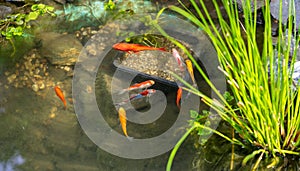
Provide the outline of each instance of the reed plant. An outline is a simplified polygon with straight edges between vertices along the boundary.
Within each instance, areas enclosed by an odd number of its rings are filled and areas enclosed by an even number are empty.
[[[235,105],[228,103],[224,97],[209,80],[196,62],[186,49],[177,42],[176,44],[184,50],[188,55],[197,69],[211,87],[214,92],[218,95],[219,99],[212,99],[190,85],[180,78],[175,75],[173,75],[186,84],[187,88],[185,89],[201,97],[201,100],[215,110],[223,120],[229,123],[234,129],[236,134],[236,138],[227,136],[215,130],[210,130],[221,136],[233,143],[252,150],[252,153],[246,156],[243,161],[244,164],[251,159],[258,158],[252,169],[256,169],[264,156],[272,159],[272,161],[267,167],[275,167],[281,156],[300,154],[300,99],[299,86],[293,82],[292,78],[293,68],[296,58],[299,41],[296,28],[292,26],[296,20],[295,11],[289,10],[290,14],[295,16],[290,18],[286,26],[279,25],[279,33],[277,45],[273,47],[272,38],[270,7],[269,1],[265,1],[265,5],[263,9],[264,22],[263,44],[260,48],[257,43],[257,29],[256,20],[257,18],[256,1],[242,0],[243,19],[240,18],[238,5],[227,0],[222,0],[224,8],[227,14],[226,20],[216,0],[211,0],[215,7],[218,18],[217,24],[212,19],[203,1],[204,0],[200,0],[198,5],[194,0],[189,0],[196,14],[191,12],[184,4],[180,2],[183,7],[171,6],[167,7],[183,16],[205,32],[209,37],[215,48],[218,55],[219,65],[219,69],[224,73],[233,96],[235,100]],[[177,150],[183,141],[192,130],[197,129],[211,129],[203,125],[198,122],[194,122],[192,126],[174,148],[169,159],[167,170],[171,169],[172,162]],[[282,0],[280,1],[279,23],[282,23]],[[161,29],[156,25],[163,35],[175,42],[176,40],[170,37]],[[296,39],[296,46],[291,48],[291,41],[293,37]],[[294,1],[290,1],[290,9],[292,9]],[[158,14],[158,18],[165,9],[162,9]],[[254,6],[254,10],[250,9]]]

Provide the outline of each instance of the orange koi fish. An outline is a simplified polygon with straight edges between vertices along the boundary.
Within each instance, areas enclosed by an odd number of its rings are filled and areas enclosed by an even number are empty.
[[[121,94],[127,91],[135,90],[138,89],[142,89],[147,88],[153,85],[154,83],[155,85],[155,81],[151,80],[149,80],[139,83],[137,83],[133,85],[128,88],[122,90],[119,94]]]
[[[196,85],[194,74],[193,70],[193,66],[191,60],[187,59],[185,61],[187,68],[188,71],[190,75],[194,85]]]
[[[183,71],[184,71],[184,64],[181,56],[180,56],[178,51],[174,48],[172,48],[172,54],[176,61],[179,66],[180,70]]]
[[[182,94],[182,89],[180,86],[177,91],[177,95],[176,102],[177,107],[180,109],[180,104],[179,104]]]
[[[66,101],[63,94],[62,90],[57,86],[54,87],[54,88],[56,95],[60,98],[64,105],[65,110],[66,108]]]
[[[136,53],[140,51],[149,50],[155,50],[166,51],[166,49],[164,48],[158,48],[147,46],[142,45],[138,44],[124,43],[117,43],[113,45],[113,48],[117,50],[124,51],[129,53],[133,52]]]
[[[118,111],[119,115],[119,118],[123,132],[126,137],[130,140],[133,138],[131,137],[129,137],[127,133],[127,127],[126,129],[127,123],[126,112],[124,108],[122,107],[120,107]]]

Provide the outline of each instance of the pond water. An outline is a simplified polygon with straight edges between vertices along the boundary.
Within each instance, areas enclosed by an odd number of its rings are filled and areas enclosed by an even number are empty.
[[[147,33],[158,34],[146,24],[149,18],[144,14],[145,6],[150,8],[148,12],[155,12],[158,7],[148,1],[138,3],[125,3],[123,7],[139,10],[142,15],[137,12],[137,15],[110,19],[106,23],[91,24],[93,17],[104,17],[100,14],[94,14],[83,23],[82,18],[77,21],[78,11],[85,9],[81,6],[79,10],[69,4],[65,6],[66,23],[62,22],[62,18],[55,20],[48,18],[41,21],[36,27],[34,33],[37,39],[23,39],[17,46],[17,55],[14,59],[6,56],[12,51],[9,47],[7,52],[1,51],[0,84],[0,171],[23,170],[83,170],[87,171],[100,170],[165,170],[169,155],[169,151],[188,127],[189,110],[200,111],[207,107],[199,103],[201,99],[186,92],[183,95],[182,109],[178,109],[175,102],[178,81],[172,85],[167,81],[160,82],[158,78],[132,72],[125,73],[114,65],[114,59],[125,54],[111,49],[113,44],[135,36]],[[214,136],[207,146],[199,147],[198,142],[198,136],[194,135],[187,139],[177,154],[172,169],[177,170],[207,170],[213,168],[217,170],[228,169],[230,158],[230,144]],[[208,74],[211,80],[217,84],[224,84],[224,80],[218,76],[216,54],[206,36],[198,29],[174,16],[164,16],[160,24],[171,36],[185,43],[194,54],[198,62]],[[160,92],[148,98],[144,98],[125,106],[128,116],[127,126],[129,135],[134,137],[133,142],[121,139],[124,144],[109,141],[108,135],[113,134],[124,137],[119,121],[117,109],[115,102],[122,102],[128,95],[120,95],[116,92],[132,84],[153,78],[158,82],[152,87]],[[137,159],[130,159],[127,154],[134,147],[126,145],[137,141],[158,136],[170,129],[173,125],[177,125],[169,135],[173,141],[168,144],[154,144],[144,151],[144,157]],[[210,95],[213,95],[201,76],[195,72],[198,88]],[[54,86],[59,86],[62,90],[67,102],[66,110],[54,90]],[[103,128],[102,122],[96,123],[100,117],[109,124],[109,128]],[[153,113],[152,108],[165,102],[165,106],[160,107]],[[121,149],[122,154],[110,152],[110,149]],[[150,51],[146,55],[162,55],[157,52]],[[102,4],[96,1],[89,6]],[[161,148],[165,148],[163,152],[155,152]],[[158,114],[162,115],[148,116],[144,114]],[[114,75],[116,71],[121,72],[119,76]],[[107,145],[111,148],[107,149],[100,145]],[[93,104],[98,106],[94,111]],[[179,125],[173,124],[180,120]],[[162,64],[159,69],[165,69]],[[221,129],[227,127],[221,124]],[[107,137],[97,137],[103,134]],[[162,94],[165,98],[159,99]],[[103,115],[94,112],[100,111]],[[22,47],[27,42],[28,46]],[[146,122],[152,119],[154,122]],[[133,117],[138,115],[137,120]]]
[[[23,54],[13,59],[9,58],[2,60],[0,75],[1,79],[0,86],[0,171],[23,170],[83,170],[87,171],[92,170],[164,170],[169,156],[169,150],[156,156],[145,159],[129,159],[116,156],[98,147],[86,134],[79,123],[73,105],[75,103],[72,94],[73,64],[71,58],[61,62],[55,59],[50,59],[51,53],[48,49],[57,49],[62,55],[63,53],[58,47],[63,45],[58,43],[65,40],[65,44],[75,40],[57,32],[58,28],[51,30],[54,26],[46,28],[53,20],[43,20],[36,36],[42,41],[42,45],[34,46]],[[110,102],[105,102],[109,99],[110,85],[103,87],[103,80],[108,80],[113,76],[111,63],[106,62],[100,67],[95,84],[96,90],[97,102],[103,112],[103,115],[113,130],[117,131],[119,135],[123,134],[120,126],[116,109]],[[128,123],[128,131],[133,136],[142,138],[155,136],[160,134],[169,128],[176,119],[179,111],[175,103],[176,95],[176,89],[172,89],[167,96],[169,112],[155,122],[150,124],[146,127],[141,129],[141,125],[136,125]],[[184,170],[193,168],[191,164],[195,156],[193,142],[188,140],[183,149],[179,151],[178,156],[175,160],[174,170]],[[62,90],[67,102],[67,108],[64,109],[62,102],[56,95],[53,88],[57,84]],[[90,28],[82,29],[78,28],[78,32],[69,34],[80,34],[77,38],[84,44],[87,38],[80,39],[80,36],[84,36]],[[74,53],[76,60],[79,54],[71,50],[67,53]],[[88,93],[93,85],[88,85],[85,89]],[[80,45],[73,43],[73,46],[80,50]],[[140,112],[149,110],[149,106],[140,110]],[[63,29],[69,28],[67,24],[60,27]],[[105,36],[109,38],[110,32],[106,33],[104,28]],[[133,133],[135,128],[141,131]],[[21,46],[16,46],[18,51]],[[1,58],[5,58],[3,52]],[[105,83],[109,85],[109,80]],[[200,79],[198,75],[195,78]],[[67,64],[69,61],[72,65]],[[62,22],[58,20],[54,22]],[[186,121],[186,128],[188,124]]]

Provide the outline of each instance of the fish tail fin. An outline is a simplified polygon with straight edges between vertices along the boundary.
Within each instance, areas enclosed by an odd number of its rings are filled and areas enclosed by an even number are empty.
[[[120,108],[121,106],[121,104],[122,102],[118,103],[116,103],[113,105],[117,108]]]
[[[129,100],[127,100],[117,103],[113,104],[117,107],[115,108],[120,108],[121,106],[126,104]]]
[[[180,86],[177,91],[176,104],[179,109],[180,109],[180,104],[182,97],[182,89]]]
[[[165,51],[167,51],[163,46],[162,48],[158,48],[158,50],[163,51],[167,52]]]
[[[126,136],[129,141],[133,141],[134,138],[129,136]]]
[[[176,100],[176,104],[179,110],[181,108],[180,101],[181,103],[181,98]]]
[[[128,89],[125,89],[121,90],[118,94],[120,95],[126,92],[127,90]]]
[[[179,102],[176,104],[179,110],[181,107]]]
[[[188,91],[188,92],[184,99],[182,100],[185,100],[189,98],[192,93]]]
[[[67,108],[67,104],[66,101],[63,102],[64,106],[64,110],[68,109]]]

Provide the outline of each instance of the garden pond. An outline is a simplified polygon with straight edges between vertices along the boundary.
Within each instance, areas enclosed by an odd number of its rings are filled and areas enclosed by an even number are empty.
[[[56,8],[56,17],[44,16],[33,23],[31,30],[22,37],[17,37],[14,44],[16,51],[12,57],[13,49],[8,41],[0,41],[0,171],[27,170],[82,170],[86,171],[107,170],[165,170],[172,147],[189,126],[190,110],[201,111],[208,108],[200,102],[200,98],[184,91],[180,108],[176,105],[176,92],[180,83],[165,71],[172,70],[186,79],[190,84],[192,80],[187,73],[178,73],[175,67],[176,63],[171,54],[171,50],[175,45],[161,37],[158,31],[150,25],[159,9],[164,6],[178,3],[171,1],[118,1],[115,11],[105,10],[103,1],[82,0],[74,2],[55,0],[46,2]],[[128,134],[138,141],[144,139],[158,136],[169,130],[176,121],[181,121],[170,135],[177,140],[172,142],[171,147],[165,144],[158,144],[146,150],[155,152],[148,155],[130,159],[126,153],[131,150],[127,145],[115,147],[106,136],[113,132],[123,136],[116,104],[125,101],[129,94],[121,95],[117,93],[131,84],[141,82],[150,79],[155,80],[155,85],[151,88],[156,89],[158,93],[146,98],[139,99],[123,106],[127,110],[128,119],[127,126]],[[173,165],[172,170],[229,170],[232,154],[232,145],[217,135],[212,135],[204,145],[199,145],[203,140],[194,132],[184,143],[176,155]],[[225,85],[221,90],[226,91],[226,83],[217,69],[218,61],[213,47],[209,40],[200,29],[196,28],[188,22],[170,14],[161,17],[159,24],[168,34],[180,41],[187,47],[215,85]],[[140,42],[162,47],[166,46],[166,52],[150,51],[135,53],[125,53],[112,49],[112,45],[121,41]],[[251,164],[241,167],[241,161],[247,152],[243,149],[236,148],[234,159],[236,170],[249,169]],[[197,87],[208,95],[213,96],[212,92],[199,73],[195,73]],[[229,135],[233,132],[226,123],[217,121],[215,127]],[[67,103],[66,109],[54,90],[54,86],[59,86],[63,93]],[[118,149],[122,148],[124,155],[103,148],[103,139],[108,139],[105,147]],[[156,105],[162,111],[161,116],[145,116],[153,113],[151,108]],[[105,129],[101,122],[97,123],[100,116],[92,113],[101,111],[103,120],[110,126]],[[16,8],[24,4],[7,2],[0,5]],[[130,120],[133,115],[141,115],[137,120]],[[156,149],[165,147],[165,151],[155,153]],[[126,65],[120,66],[122,60],[126,60]],[[119,142],[131,143],[123,139]],[[180,51],[181,55],[185,58],[184,53]],[[165,95],[161,100],[159,95]],[[160,56],[156,60],[153,56]],[[140,57],[140,61],[134,60]],[[105,134],[106,137],[98,137]],[[139,121],[137,125],[134,121]]]

